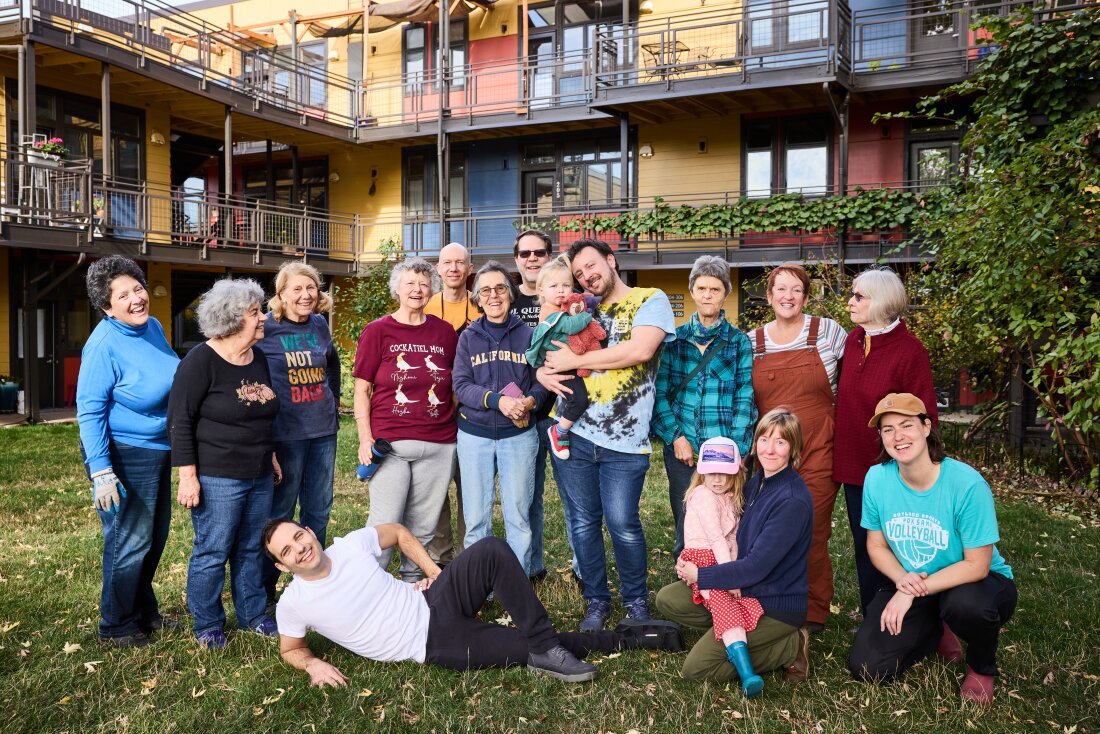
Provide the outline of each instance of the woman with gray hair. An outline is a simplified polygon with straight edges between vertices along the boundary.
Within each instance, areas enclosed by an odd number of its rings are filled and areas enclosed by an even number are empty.
[[[274,484],[281,480],[281,471],[274,455],[273,425],[281,403],[272,388],[267,361],[255,345],[264,335],[263,291],[254,280],[221,279],[201,297],[197,310],[198,324],[207,341],[193,348],[179,365],[170,395],[168,419],[173,465],[179,467],[178,504],[191,510],[194,544],[187,577],[187,605],[194,619],[194,634],[200,645],[217,650],[226,645],[225,615],[221,599],[227,561],[231,572],[231,590],[239,628],[267,636],[278,635],[276,624],[265,613],[266,597],[262,582],[261,528],[270,517]]]
[[[492,519],[496,480],[500,481],[501,508],[504,519],[506,540],[529,577],[534,573],[531,551],[533,539],[530,523],[530,508],[534,491],[535,461],[540,441],[530,412],[547,396],[544,388],[537,382],[525,356],[534,331],[511,311],[517,290],[504,266],[492,260],[476,273],[473,292],[479,309],[484,315],[471,323],[459,337],[453,377],[454,390],[459,402],[457,448],[464,496],[465,548],[492,534]]]
[[[398,306],[395,312],[367,324],[359,338],[353,369],[354,383],[354,412],[359,438],[358,459],[362,465],[371,465],[382,452],[373,449],[382,438],[393,449],[369,479],[369,527],[393,522],[405,525],[424,546],[432,539],[453,472],[456,437],[455,410],[452,398],[452,374],[458,337],[450,324],[437,317],[425,314],[424,308],[441,283],[434,267],[419,257],[398,262],[390,275],[390,292]],[[422,572],[410,559],[402,558],[401,577],[411,582],[422,578]]]
[[[702,256],[695,261],[689,277],[689,289],[697,309],[688,322],[678,328],[675,341],[665,345],[655,386],[656,400],[651,424],[652,430],[664,443],[664,462],[669,485],[669,497],[675,523],[676,536],[673,557],[678,558],[684,547],[684,496],[694,470],[696,453],[702,443],[711,438],[725,436],[735,441],[744,457],[751,453],[753,428],[757,417],[757,409],[753,398],[751,346],[745,334],[727,320],[723,306],[732,289],[728,263],[720,257]]]
[[[171,466],[166,417],[169,392],[179,359],[169,346],[160,323],[149,314],[149,299],[144,272],[130,259],[114,254],[92,263],[85,278],[91,306],[103,316],[82,350],[76,400],[82,454],[93,486],[93,500],[102,526],[104,545],[98,638],[102,643],[123,647],[142,647],[152,642],[149,633],[173,623],[161,617],[152,582],[168,536],[171,516]]]
[[[939,425],[929,357],[926,348],[908,329],[902,317],[908,307],[908,299],[902,279],[889,268],[873,268],[860,273],[854,280],[848,306],[854,328],[847,336],[838,387],[836,434],[845,438],[834,446],[833,480],[844,485],[846,507],[854,544],[856,568],[862,608],[865,612],[879,590],[893,584],[872,564],[867,547],[867,531],[862,525],[863,487],[868,470],[878,462],[880,447],[876,428],[869,424],[880,400],[890,393],[912,393],[923,402],[934,425]]]

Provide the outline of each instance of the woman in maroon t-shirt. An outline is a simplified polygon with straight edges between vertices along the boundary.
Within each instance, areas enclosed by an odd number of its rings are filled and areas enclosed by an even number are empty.
[[[359,437],[358,457],[361,464],[371,464],[375,439],[386,439],[394,449],[368,482],[370,510],[367,526],[401,522],[425,545],[432,539],[453,472],[457,431],[452,393],[452,370],[457,342],[455,330],[446,322],[423,312],[440,279],[428,261],[414,257],[397,264],[390,275],[390,292],[399,305],[395,312],[368,324],[359,338],[354,367],[354,411]],[[401,563],[401,578],[412,582],[424,576],[418,567],[406,558]]]

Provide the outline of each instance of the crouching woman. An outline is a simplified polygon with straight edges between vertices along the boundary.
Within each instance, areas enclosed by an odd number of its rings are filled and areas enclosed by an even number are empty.
[[[966,643],[967,674],[961,689],[961,697],[987,707],[992,703],[999,632],[1015,610],[1018,595],[1011,571],[994,544],[1000,539],[992,494],[987,482],[971,466],[945,456],[944,445],[921,400],[910,393],[890,393],[879,402],[869,426],[878,430],[885,461],[869,470],[864,484],[862,525],[868,532],[868,553],[875,567],[893,581],[895,587],[880,590],[870,604],[852,646],[848,668],[856,679],[889,682],[934,652],[955,663],[964,659],[958,639]]]

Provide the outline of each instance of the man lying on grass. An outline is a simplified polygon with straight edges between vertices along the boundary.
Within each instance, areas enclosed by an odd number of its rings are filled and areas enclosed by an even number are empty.
[[[673,622],[625,620],[615,630],[586,633],[556,633],[511,548],[500,538],[485,538],[470,546],[442,571],[430,558],[418,540],[401,524],[387,524],[364,528],[337,539],[325,552],[311,530],[289,520],[270,520],[262,531],[262,545],[280,570],[292,573],[295,578],[282,593],[276,612],[282,657],[287,663],[310,674],[311,685],[346,686],[347,678],[333,665],[315,656],[304,639],[307,627],[356,654],[375,660],[428,662],[457,671],[525,664],[532,670],[570,683],[594,679],[597,668],[581,660],[592,651],[608,653],[636,647],[682,651],[679,629]],[[428,576],[415,584],[404,583],[388,573],[382,565],[394,545]],[[511,616],[516,628],[481,622],[476,616],[491,592]]]

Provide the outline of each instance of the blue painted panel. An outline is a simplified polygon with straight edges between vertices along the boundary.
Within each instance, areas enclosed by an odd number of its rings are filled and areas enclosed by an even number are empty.
[[[511,207],[518,204],[520,193],[519,162],[519,147],[517,142],[512,140],[472,142],[467,148],[467,184],[468,202],[470,207]]]

